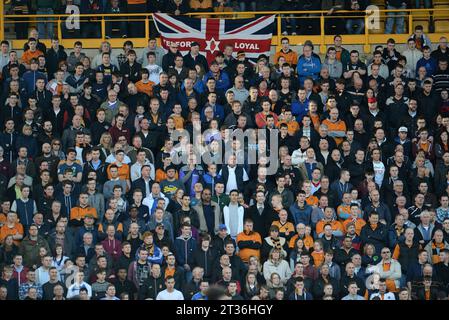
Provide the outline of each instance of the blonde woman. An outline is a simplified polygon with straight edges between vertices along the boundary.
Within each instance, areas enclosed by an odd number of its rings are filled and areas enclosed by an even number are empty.
[[[285,284],[291,276],[292,272],[287,261],[285,261],[280,249],[273,248],[270,252],[268,260],[264,263],[263,267],[263,271],[264,277],[268,285],[271,280],[271,275],[276,272],[279,276],[282,284]]]
[[[424,168],[426,177],[433,177],[434,175],[434,169],[433,165],[430,160],[426,159],[424,150],[419,150],[417,153],[415,160],[412,166],[413,172],[417,172],[420,168]]]
[[[100,143],[98,144],[98,148],[99,146],[101,151],[101,155],[100,157],[102,160],[103,161],[111,154],[112,146],[112,136],[107,132],[106,132],[102,134],[100,138]]]

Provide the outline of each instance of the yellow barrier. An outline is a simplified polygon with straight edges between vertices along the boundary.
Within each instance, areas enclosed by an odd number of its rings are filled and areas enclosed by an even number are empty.
[[[313,19],[319,19],[320,30],[320,34],[314,35],[302,35],[288,36],[292,45],[302,45],[306,40],[310,40],[315,44],[319,45],[320,53],[325,53],[327,45],[333,44],[333,35],[325,34],[325,20],[335,18],[360,18],[365,20],[365,31],[359,34],[344,35],[344,43],[363,45],[364,53],[370,53],[372,44],[385,43],[386,39],[391,37],[398,43],[406,43],[408,37],[412,32],[413,25],[432,15],[443,21],[447,19],[449,25],[449,8],[437,8],[433,9],[418,9],[378,10],[379,20],[383,27],[388,13],[393,12],[404,12],[406,31],[408,23],[408,32],[404,34],[389,34],[377,33],[369,28],[368,24],[370,17],[363,12],[357,17],[346,15],[344,14],[355,13],[348,11],[338,11],[336,16],[327,15],[327,11],[306,11],[272,12],[269,11],[257,12],[257,15],[265,15],[276,14],[277,34],[273,35],[272,41],[272,45],[280,45],[280,41],[283,36],[281,28],[283,16],[292,13],[298,21],[299,26],[301,19],[311,19],[311,17],[304,17],[300,15],[316,14],[317,16]],[[72,47],[75,40],[82,40],[84,48],[99,48],[99,40],[106,40],[106,18],[111,17],[117,18],[122,16],[124,20],[140,21],[145,22],[145,38],[130,38],[136,47],[145,47],[150,33],[150,22],[152,18],[151,14],[117,14],[79,15],[80,21],[87,17],[91,18],[96,17],[101,19],[101,39],[62,39],[62,23],[71,15],[65,14],[43,15],[4,15],[4,2],[0,0],[0,39],[4,39],[6,25],[21,22],[21,18],[27,18],[35,19],[35,22],[39,22],[39,18],[45,18],[52,17],[57,25],[57,34],[63,45],[67,47]],[[233,19],[243,17],[254,16],[254,12],[210,12],[202,13],[189,13],[188,16],[199,17],[207,15],[209,17],[228,17]],[[122,47],[124,39],[119,37],[118,39],[108,39],[113,47]],[[427,33],[432,42],[437,42],[444,33]],[[12,47],[16,49],[22,48],[26,40],[12,40]],[[41,40],[46,44],[50,44],[50,40]]]

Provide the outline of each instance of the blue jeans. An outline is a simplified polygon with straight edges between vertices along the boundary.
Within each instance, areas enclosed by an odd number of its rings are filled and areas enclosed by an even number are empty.
[[[393,26],[395,22],[396,24],[396,34],[403,34],[404,32],[404,28],[405,16],[406,12],[387,12],[387,19],[386,23],[385,32],[387,34],[391,34],[393,31]],[[406,7],[407,6],[402,6],[398,8],[388,5],[387,8],[388,10],[399,9],[405,9]]]
[[[55,18],[45,17],[40,17],[38,18],[39,22],[37,24],[39,36],[39,38],[44,39],[52,39],[54,36],[54,23],[52,22]],[[37,15],[45,15],[54,14],[53,9],[49,8],[40,8],[36,11]]]
[[[250,1],[242,0],[238,2],[240,10],[241,11],[256,11],[256,2],[254,1]],[[250,6],[248,6],[248,1],[249,3]]]
[[[431,0],[424,0],[424,8],[431,8],[432,5]],[[415,8],[421,8],[420,3],[422,1],[418,0],[415,0]]]
[[[281,26],[282,32],[287,31],[287,26],[290,26],[291,28],[291,32],[296,32],[297,26],[297,19],[294,14],[291,14],[287,15],[282,15],[281,20]]]
[[[346,30],[348,34],[361,34],[363,31],[364,33],[364,20],[362,19],[348,19],[346,23]],[[354,26],[357,25],[357,27],[354,31]]]

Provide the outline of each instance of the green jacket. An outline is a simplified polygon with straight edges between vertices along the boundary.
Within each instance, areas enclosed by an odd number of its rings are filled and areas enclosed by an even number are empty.
[[[223,194],[219,197],[219,199],[217,195],[212,196],[211,199],[214,202],[218,203],[220,207],[220,208],[222,211],[224,207],[229,204],[230,200],[229,196],[225,194]]]
[[[42,236],[38,236],[37,241],[32,241],[28,236],[23,239],[19,248],[19,252],[23,257],[24,266],[31,267],[35,265],[37,266],[40,264],[39,251],[40,248],[43,247],[50,253],[50,249],[48,243]]]

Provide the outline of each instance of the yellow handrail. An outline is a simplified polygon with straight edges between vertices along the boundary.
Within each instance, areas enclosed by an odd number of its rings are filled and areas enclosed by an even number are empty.
[[[339,10],[334,12],[338,15],[327,15],[328,10],[312,10],[308,11],[261,11],[253,12],[255,11],[235,12],[193,12],[187,13],[183,16],[205,16],[203,15],[212,16],[237,15],[275,15],[282,14],[280,15],[293,14],[322,14],[331,18],[334,17],[340,17],[340,13],[348,13],[352,14],[356,12],[361,14],[360,16],[366,12],[364,11],[357,11]],[[449,8],[433,8],[431,9],[379,9],[379,13],[396,12],[406,12],[406,14],[423,12],[424,13],[432,12],[449,11]],[[121,16],[126,17],[134,17],[138,16],[143,17],[152,15],[152,13],[123,13],[119,14],[79,14],[79,18],[88,17],[117,17]],[[57,14],[44,14],[38,15],[34,14],[22,15],[4,15],[5,19],[10,18],[19,18],[23,17],[27,18],[44,17],[68,17],[73,16],[65,13],[61,14],[55,13]]]
[[[258,15],[276,15],[277,33],[273,35],[273,44],[279,46],[282,38],[281,21],[285,15],[293,14],[299,19],[319,19],[320,27],[320,33],[316,35],[308,35],[288,36],[290,40],[295,39],[297,44],[309,40],[320,44],[320,49],[321,53],[325,53],[326,45],[332,43],[332,35],[325,34],[325,19],[340,18],[364,19],[365,23],[365,30],[359,35],[351,35],[348,39],[354,43],[359,43],[364,45],[364,51],[369,53],[370,45],[376,43],[385,42],[385,35],[371,33],[368,24],[368,20],[370,16],[363,11],[355,11],[340,10],[331,15],[327,15],[328,11],[322,10],[314,10],[310,11],[267,11],[255,12],[251,11],[243,12],[190,12],[184,16],[206,16],[212,18],[220,18],[224,16],[228,16],[234,18]],[[149,37],[150,33],[149,23],[153,20],[152,13],[125,13],[121,14],[79,14],[77,16],[82,24],[85,18],[101,18],[97,20],[101,27],[101,39],[106,39],[106,28],[107,18],[113,17],[115,21],[140,21],[145,23],[145,38],[132,39],[142,46],[146,45],[146,41]],[[34,21],[39,22],[39,18],[46,18],[50,17],[57,21],[57,34],[60,39],[66,41],[73,41],[66,39],[62,39],[62,29],[61,25],[67,17],[73,16],[67,13],[48,15],[36,15],[32,14],[24,15],[8,15],[4,14],[4,2],[0,0],[0,39],[4,39],[4,32],[6,23],[21,22],[26,22],[19,19],[24,18],[30,18],[35,19]],[[430,15],[437,15],[444,18],[449,17],[449,8],[433,8],[431,9],[378,9],[379,18],[387,18],[387,13],[392,12],[402,12],[404,18],[408,18],[409,34],[415,17],[426,17]],[[397,42],[405,42],[407,35],[403,34],[401,35],[393,34],[387,36],[395,38]],[[429,34],[430,38],[434,40],[441,34]],[[82,39],[96,44],[95,39]],[[25,40],[15,40],[21,45]],[[313,17],[307,16],[313,14],[317,15]],[[355,13],[360,14],[356,16],[351,16]],[[111,42],[119,43],[112,39]],[[444,12],[448,14],[440,14]]]

